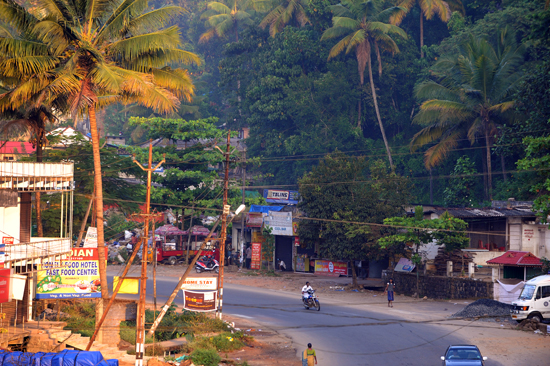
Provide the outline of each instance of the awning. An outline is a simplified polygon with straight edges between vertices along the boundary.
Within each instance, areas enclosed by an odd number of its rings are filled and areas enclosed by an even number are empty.
[[[281,211],[283,207],[284,206],[269,206],[255,205],[251,205],[250,208],[249,212],[255,212],[266,213],[266,214],[270,211]]]

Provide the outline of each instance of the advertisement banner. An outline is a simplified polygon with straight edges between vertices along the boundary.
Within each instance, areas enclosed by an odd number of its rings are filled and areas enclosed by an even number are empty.
[[[85,248],[97,248],[97,228],[95,227],[88,227],[87,233],[85,239],[83,246]]]
[[[101,286],[98,267],[98,248],[72,248],[72,254],[66,261],[44,262],[38,272],[37,278],[36,299],[62,299],[85,298],[97,298],[101,297]]]
[[[184,290],[184,309],[199,312],[216,311],[216,303],[217,293],[216,291],[202,292],[196,292]]]
[[[6,245],[4,244],[10,245],[14,244],[14,238],[12,237],[2,237],[2,244],[3,244]]]
[[[299,191],[282,190],[278,190],[264,189],[264,197],[268,203],[297,204],[299,201]]]
[[[10,277],[11,273],[11,269],[1,269],[0,272],[0,303],[9,302],[11,299],[11,293],[10,289],[11,281]]]
[[[415,264],[413,264],[409,259],[405,258],[400,258],[399,262],[397,264],[394,269],[395,271],[400,272],[413,272],[411,271],[415,268]]]
[[[246,226],[249,227],[262,227],[263,223],[263,218],[264,214],[260,212],[258,213],[254,212],[252,213],[247,213],[246,216]]]
[[[301,244],[300,245],[300,241],[299,237],[295,236],[294,239],[294,245],[295,247],[299,247]]]
[[[279,212],[269,211],[268,215],[264,219],[264,226],[269,226],[272,230],[271,234],[274,235],[289,236],[293,236],[292,217],[292,212]]]
[[[315,260],[315,274],[337,275],[341,275],[346,276],[347,274],[347,262],[339,261],[319,260]]]
[[[184,290],[217,290],[217,277],[189,277],[183,282],[181,289]]]
[[[252,243],[251,246],[251,269],[260,269],[261,265],[261,243]]]

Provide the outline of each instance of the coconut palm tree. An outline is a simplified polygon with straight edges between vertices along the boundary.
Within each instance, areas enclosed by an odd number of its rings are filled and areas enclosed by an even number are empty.
[[[393,163],[389,146],[382,121],[380,115],[372,72],[371,55],[374,48],[378,61],[379,76],[382,74],[381,50],[394,54],[399,52],[399,48],[391,36],[396,35],[406,38],[406,33],[399,27],[385,22],[395,13],[404,9],[396,7],[383,9],[380,0],[344,0],[339,4],[331,7],[333,14],[333,26],[324,32],[321,39],[342,38],[331,50],[329,54],[329,60],[343,52],[348,53],[354,50],[357,58],[361,90],[364,86],[364,68],[368,66],[369,80],[377,118],[386,149],[390,166],[393,170]],[[358,118],[357,127],[361,129],[361,97],[358,104]]]
[[[525,44],[517,45],[514,34],[506,29],[499,34],[494,46],[488,40],[472,37],[463,45],[459,56],[441,59],[432,67],[438,80],[430,80],[419,84],[415,91],[416,97],[422,101],[418,114],[414,118],[412,122],[424,126],[411,140],[411,147],[413,151],[421,146],[437,141],[435,145],[429,148],[425,154],[425,165],[429,169],[442,162],[448,153],[466,136],[472,145],[479,138],[483,139],[486,151],[487,180],[485,186],[486,199],[492,199],[491,147],[499,124],[515,117],[513,110],[515,103],[511,96],[521,77],[520,68],[524,61]]]
[[[253,7],[253,3],[248,0],[232,0],[229,5],[219,2],[209,2],[207,5],[207,10],[201,15],[201,19],[206,19],[205,25],[211,28],[200,36],[199,40],[200,44],[206,42],[215,36],[219,37],[223,37],[232,32],[235,34],[235,41],[239,42],[239,26],[252,24],[251,14],[248,11]]]
[[[269,6],[270,10],[269,12],[260,23],[260,28],[265,29],[269,24],[269,32],[271,37],[274,37],[277,33],[282,31],[284,27],[293,21],[301,27],[311,23],[305,11],[307,4],[304,0],[275,0],[270,2]]]
[[[103,298],[108,297],[104,255],[103,200],[99,138],[96,115],[97,109],[112,103],[137,103],[162,113],[173,112],[179,104],[179,99],[191,99],[194,89],[187,70],[173,69],[168,65],[179,63],[200,62],[196,55],[180,49],[181,42],[179,29],[174,26],[164,28],[169,21],[183,12],[182,7],[168,6],[145,12],[148,8],[147,0],[106,0],[102,1],[86,0],[75,2],[67,0],[36,0],[40,18],[35,18],[29,10],[15,5],[14,0],[0,0],[0,19],[21,33],[29,33],[41,41],[29,44],[24,48],[9,48],[20,62],[27,65],[26,73],[30,75],[29,82],[16,88],[11,99],[19,94],[26,96],[41,94],[40,101],[45,102],[68,96],[68,104],[74,116],[88,115],[90,122],[94,162],[94,178],[96,205],[99,263]],[[32,64],[24,57],[46,52],[44,46],[50,54],[46,60],[39,58]],[[5,40],[6,43],[18,44],[19,40],[14,37]],[[42,74],[53,75],[48,79]]]
[[[461,0],[403,0],[398,6],[404,8],[404,10],[396,13],[390,21],[394,24],[399,25],[405,16],[408,14],[415,4],[418,4],[420,8],[420,46],[421,58],[424,57],[423,47],[424,43],[424,33],[423,22],[425,17],[429,21],[435,16],[439,17],[445,23],[450,20],[452,11],[458,11],[462,14],[464,14],[464,9]]]

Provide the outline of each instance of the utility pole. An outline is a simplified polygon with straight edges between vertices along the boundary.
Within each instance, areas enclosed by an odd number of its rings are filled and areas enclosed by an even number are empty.
[[[190,246],[191,238],[191,234],[193,225],[194,209],[194,204],[193,206],[190,217],[190,222],[188,232],[187,248],[186,259],[186,264],[190,263],[189,262]],[[183,221],[183,208],[182,210],[182,223]],[[182,224],[182,228],[183,230],[183,226]]]
[[[244,256],[244,244],[245,242],[244,237],[245,233],[244,226],[245,220],[244,216],[244,212],[243,211],[241,218],[241,222],[240,253],[240,259],[243,260],[239,263],[239,267],[242,268],[242,264],[244,263],[243,254]],[[246,150],[243,150],[243,155],[242,178],[242,205],[246,204],[245,203],[245,187],[246,181],[245,183],[246,175]]]
[[[228,175],[230,152],[230,131],[228,131],[227,138],[227,143],[225,155],[225,168],[224,185],[223,200],[222,223],[220,242],[220,268],[218,274],[218,307],[217,314],[219,319],[222,319],[223,293],[224,265],[225,267],[225,242],[227,234],[227,217],[229,214],[230,207],[227,203],[228,197],[228,183],[229,179]]]
[[[148,168],[144,168],[139,162],[133,159],[136,164],[143,170],[147,172],[146,213],[141,216],[145,216],[145,231],[144,236],[142,239],[142,261],[141,276],[139,296],[138,310],[136,318],[136,357],[135,366],[143,366],[144,349],[145,339],[145,316],[146,294],[147,268],[148,232],[149,234],[150,204],[151,182],[152,172],[158,168],[165,161],[164,159],[153,168],[152,165],[152,144],[150,141],[149,149],[148,164]]]

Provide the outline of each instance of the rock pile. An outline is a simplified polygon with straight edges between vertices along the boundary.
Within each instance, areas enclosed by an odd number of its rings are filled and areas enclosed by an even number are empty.
[[[451,317],[458,318],[490,317],[502,317],[509,316],[510,314],[511,305],[499,302],[494,300],[488,299],[480,299],[465,307],[464,309],[452,315]]]
[[[517,329],[527,331],[535,331],[537,330],[539,325],[538,321],[537,321],[533,319],[526,319],[524,320],[518,324]]]

